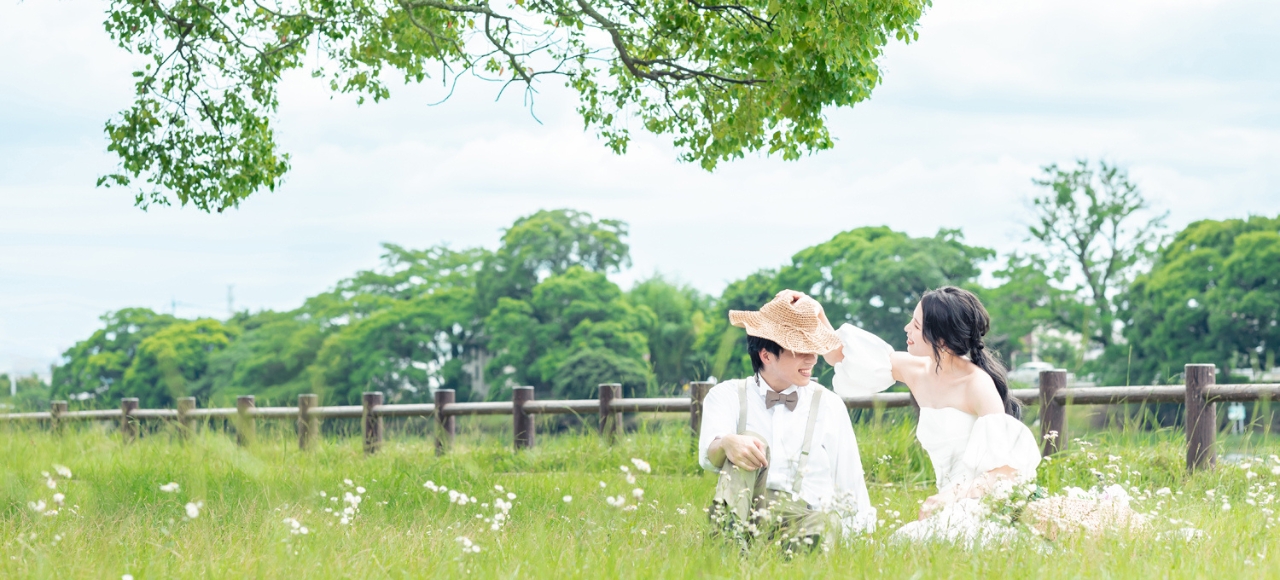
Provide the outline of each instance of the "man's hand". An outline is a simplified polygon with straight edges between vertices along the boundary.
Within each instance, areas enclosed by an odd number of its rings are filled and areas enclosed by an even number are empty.
[[[726,459],[740,468],[751,471],[768,465],[765,452],[766,446],[764,442],[752,436],[746,435],[730,434],[717,439],[711,444],[708,450],[708,455],[714,465],[723,466],[723,460]]]

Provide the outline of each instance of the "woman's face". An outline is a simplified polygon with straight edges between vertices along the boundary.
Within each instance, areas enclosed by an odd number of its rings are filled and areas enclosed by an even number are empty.
[[[922,331],[923,314],[921,305],[918,303],[914,310],[911,321],[903,328],[906,334],[907,344],[907,352],[912,355],[923,357],[933,357],[932,349],[923,336]]]

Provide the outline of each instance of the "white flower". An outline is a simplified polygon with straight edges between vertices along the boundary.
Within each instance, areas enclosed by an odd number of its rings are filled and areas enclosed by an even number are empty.
[[[573,497],[570,495],[567,495],[563,496],[562,501],[565,503],[570,503],[573,501]]]
[[[603,489],[604,488],[605,488],[607,484],[605,482],[601,481],[599,481],[599,487]],[[1280,466],[1275,469],[1280,470]]]
[[[422,486],[433,492],[438,492],[440,488],[433,481],[429,480]]]
[[[687,514],[687,510],[683,508],[676,508],[676,512],[680,515],[684,515]]]
[[[343,518],[342,516],[339,523],[342,525],[346,525],[350,523],[350,519],[346,516],[344,514]]]
[[[501,485],[494,485],[494,489],[499,492],[504,492],[505,490],[503,486]]]
[[[613,507],[622,507],[625,503],[625,498],[622,496],[617,496],[616,498],[613,496],[607,496],[605,500],[607,504]]]
[[[47,487],[52,490],[52,489],[56,489],[57,485],[55,480],[54,479],[50,477],[51,478],[47,478],[46,483]]]
[[[299,529],[299,533],[303,535],[305,535],[309,534],[309,529],[304,526]]]
[[[131,574],[127,574],[127,573],[122,575],[121,580],[134,580],[134,578]]]
[[[513,500],[517,498],[517,495],[509,492],[507,495],[508,500]]]
[[[636,458],[632,458],[631,461],[634,466],[640,471],[647,473],[651,473],[651,468],[650,464],[643,460]]]
[[[323,490],[319,492],[320,497],[327,497],[327,493]]]
[[[1164,487],[1159,489],[1154,493],[1158,496],[1164,496],[1171,495],[1171,489],[1167,487]]]
[[[1216,491],[1211,489],[1206,491],[1206,496],[1212,498],[1216,495]]]
[[[634,475],[630,473],[626,473],[626,480],[629,485],[633,485],[636,483],[636,479]]]
[[[1222,505],[1222,510],[1224,511],[1228,511],[1231,509],[1231,505],[1228,503],[1224,501]]]
[[[623,506],[623,511],[635,511],[638,507],[634,505],[628,505],[624,507]]]
[[[174,482],[169,482],[171,483],[163,484],[159,487],[161,491],[167,493],[174,493],[179,491],[180,485]]]
[[[367,490],[363,487],[357,486],[355,491],[359,494],[364,494]]]
[[[194,519],[198,517],[202,506],[202,502],[198,503],[189,502],[185,506],[185,510],[188,518]]]
[[[625,466],[620,466],[620,470],[625,473],[630,471],[628,467],[624,465]]]
[[[60,506],[64,503],[65,498],[64,494],[60,493],[55,493],[52,497],[53,502]]]
[[[632,495],[638,500],[642,499],[644,494],[644,490],[640,488],[636,488],[632,490]]]
[[[60,476],[66,479],[72,478],[72,473],[70,469],[64,466],[58,464],[54,464],[53,467],[55,472]]]
[[[1271,468],[1271,473],[1274,475],[1280,475],[1280,466],[1276,466]]]
[[[451,490],[448,492],[449,498],[451,503],[457,503],[460,493],[455,490]]]
[[[344,479],[343,482],[346,486],[350,486],[354,485],[353,481],[352,480],[348,478],[349,479]]]
[[[31,510],[37,512],[43,512],[47,506],[46,502],[43,500],[39,500],[35,502],[29,502],[28,505]]]
[[[1246,479],[1251,479],[1257,477],[1256,473],[1252,471],[1247,471],[1245,475],[1246,475]]]

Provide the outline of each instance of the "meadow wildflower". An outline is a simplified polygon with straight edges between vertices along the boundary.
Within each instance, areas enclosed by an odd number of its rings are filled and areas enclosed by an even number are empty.
[[[29,502],[28,505],[31,510],[37,512],[44,512],[47,505],[44,500],[39,500],[35,502]]]
[[[632,495],[638,500],[643,500],[644,490],[640,488],[636,488],[632,490]]]
[[[189,502],[183,507],[185,508],[186,516],[191,519],[196,519],[200,514],[200,510],[203,506],[203,502]]]
[[[55,493],[52,497],[53,502],[57,505],[62,506],[65,499],[65,495],[61,493]]]
[[[170,483],[160,485],[159,489],[163,492],[168,493],[174,493],[180,490],[180,486],[175,482],[168,482]]]
[[[461,545],[463,554],[470,553],[479,553],[481,550],[480,546],[471,541],[468,537],[460,536],[454,539]]]
[[[438,492],[440,489],[440,487],[436,485],[433,481],[429,480],[423,484],[423,487],[428,489],[433,492]]]
[[[650,464],[645,461],[641,459],[636,458],[632,458],[631,461],[634,466],[640,471],[646,473],[651,473],[651,468]]]
[[[70,469],[65,466],[57,464],[53,464],[54,472],[65,479],[72,479],[72,473]]]
[[[570,495],[567,495],[563,496],[562,501],[565,503],[571,503],[573,499],[574,498]]]

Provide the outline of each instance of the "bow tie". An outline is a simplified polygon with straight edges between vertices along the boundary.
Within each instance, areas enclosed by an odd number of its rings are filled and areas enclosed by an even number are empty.
[[[784,395],[770,389],[765,392],[766,408],[769,409],[780,403],[784,403],[789,411],[794,411],[798,401],[798,392],[794,391]]]

